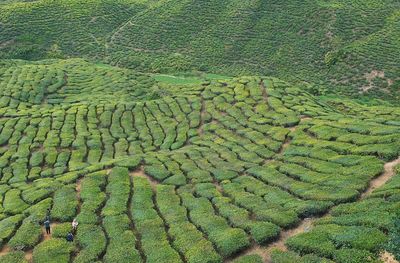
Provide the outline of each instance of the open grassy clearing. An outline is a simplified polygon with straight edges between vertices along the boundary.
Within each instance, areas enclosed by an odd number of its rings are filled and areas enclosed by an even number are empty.
[[[1,107],[0,132],[0,224],[1,262],[263,262],[257,254],[270,257],[273,262],[376,262],[384,249],[396,254],[396,229],[394,223],[399,206],[398,175],[394,176],[395,162],[400,156],[400,108],[391,106],[363,106],[354,102],[329,100],[322,101],[298,88],[275,78],[253,77],[207,80],[191,83],[173,82],[124,69],[92,64],[79,59],[32,62],[13,60],[3,61],[0,74]],[[75,241],[69,244],[64,238],[76,216],[79,223]],[[53,222],[51,236],[44,235],[42,224],[48,208]],[[282,246],[290,251],[272,253],[268,248],[283,237],[287,236]],[[309,231],[295,235],[297,226],[309,225]],[[308,218],[320,218],[308,224]]]

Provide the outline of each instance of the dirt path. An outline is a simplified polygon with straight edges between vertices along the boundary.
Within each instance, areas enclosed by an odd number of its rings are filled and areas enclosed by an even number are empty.
[[[52,238],[52,232],[56,226],[60,224],[61,223],[55,222],[50,224],[51,228],[51,232],[50,234],[46,234],[46,231],[44,226],[41,226],[42,235],[40,240],[38,244],[39,244],[44,241],[48,240]],[[32,262],[33,253],[33,249],[31,249],[26,251],[25,252],[25,258],[28,262]],[[10,247],[6,245],[2,247],[2,248],[0,251],[0,256],[6,255],[7,254],[12,251]]]
[[[400,157],[397,159],[387,163],[385,163],[384,168],[384,173],[379,176],[375,178],[370,182],[369,186],[365,192],[361,195],[361,199],[367,196],[372,193],[375,189],[380,187],[384,185],[387,181],[395,175],[395,166],[400,165]]]
[[[76,182],[76,187],[75,191],[76,189],[78,199],[80,199],[81,186],[82,180],[83,179],[81,179]]]
[[[204,100],[205,99],[201,98],[201,105],[200,116],[200,120],[199,129],[198,127],[197,131],[200,137],[201,136],[202,136],[204,132],[203,128],[204,122],[204,117],[206,113],[205,104]]]
[[[270,254],[273,249],[279,249],[283,251],[287,251],[287,248],[285,244],[287,240],[291,237],[311,230],[315,221],[329,215],[332,208],[325,213],[319,216],[314,217],[310,218],[306,218],[301,221],[299,225],[294,228],[286,230],[281,232],[278,240],[264,247],[256,244],[239,254],[234,258],[224,261],[227,262],[231,262],[235,259],[240,256],[253,254],[257,254],[262,257],[264,262],[271,262]],[[357,202],[364,199],[370,195],[375,189],[383,185],[391,178],[395,175],[395,167],[400,164],[400,157],[388,163],[385,163],[384,168],[384,172],[380,175],[371,181],[369,186],[361,195],[359,199],[354,202]],[[393,257],[390,253],[385,252],[381,254],[381,259],[386,263],[398,263]]]
[[[392,254],[386,251],[385,251],[380,254],[380,260],[385,263],[398,263],[400,262],[396,260]]]
[[[240,256],[245,255],[257,254],[261,256],[264,262],[270,262],[271,258],[270,259],[270,254],[273,249],[279,249],[283,251],[287,251],[285,244],[286,240],[291,237],[298,234],[309,231],[311,228],[313,223],[317,218],[305,218],[297,227],[283,231],[280,234],[279,239],[265,247],[256,244],[241,253]],[[226,263],[233,262],[233,259],[225,261]]]
[[[153,190],[155,190],[157,185],[159,184],[159,182],[146,174],[145,174],[144,170],[144,166],[142,164],[138,169],[132,172],[130,172],[130,176],[135,177],[140,177],[145,178],[149,181],[151,186]]]
[[[0,256],[2,256],[8,254],[10,251],[11,250],[9,246],[5,245],[4,245],[0,251]]]
[[[33,262],[33,249],[26,251],[25,254],[25,258],[29,263]]]
[[[52,234],[55,227],[61,223],[55,222],[54,222],[50,224],[51,233],[49,234],[47,234],[44,226],[41,227],[42,233],[42,237],[40,241],[40,243],[44,241],[48,240],[52,238]]]
[[[264,102],[268,105],[268,95],[267,90],[265,85],[264,80],[261,80],[260,85],[259,84],[261,91]]]
[[[278,154],[282,154],[286,149],[287,148],[289,147],[291,140],[288,136],[287,137],[279,150]]]
[[[82,203],[81,196],[81,188],[82,180],[84,179],[79,179],[76,183],[76,189],[75,187],[77,199],[78,200],[77,213],[78,215],[80,212]]]
[[[291,132],[295,132],[300,124],[304,121],[312,119],[311,117],[305,116],[300,116],[300,119],[299,123],[295,126],[286,128]],[[290,145],[291,139],[287,134],[286,137],[286,138],[280,149],[278,153],[281,154],[283,153],[286,148]]]

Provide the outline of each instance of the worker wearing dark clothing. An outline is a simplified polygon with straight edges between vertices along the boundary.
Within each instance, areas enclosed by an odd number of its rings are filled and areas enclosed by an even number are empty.
[[[50,221],[50,216],[51,210],[49,209],[51,208],[47,209],[46,216],[46,220]]]
[[[66,237],[66,240],[69,242],[73,242],[73,240],[74,238],[72,233],[68,233]]]
[[[46,234],[50,234],[50,221],[48,220],[47,219],[44,223],[45,228],[46,230]]]

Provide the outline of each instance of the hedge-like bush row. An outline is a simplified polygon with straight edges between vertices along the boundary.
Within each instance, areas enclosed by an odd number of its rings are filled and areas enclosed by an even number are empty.
[[[400,189],[399,178],[399,172],[382,187],[376,189],[365,199],[351,203],[338,205],[332,209],[330,215],[323,218],[315,222],[315,226],[308,232],[293,236],[287,240],[286,244],[289,249],[302,255],[307,254],[313,254],[342,263],[349,262],[361,263],[362,262],[377,262],[380,252],[384,249],[388,249],[394,253],[396,253],[394,233],[393,230],[396,225],[398,209],[398,190]],[[290,259],[304,260],[292,252],[275,252],[272,257],[277,262],[286,262]]]
[[[130,211],[137,230],[140,235],[140,239],[141,247],[146,258],[147,262],[160,262],[160,261],[173,263],[182,261],[177,251],[171,246],[165,226],[163,221],[160,217],[153,202],[154,195],[150,184],[146,178],[138,177],[133,177],[133,193]]]
[[[198,262],[221,262],[222,260],[213,247],[212,243],[203,237],[203,233],[198,230],[187,218],[187,212],[186,208],[180,205],[180,198],[175,192],[174,186],[159,185],[157,188],[157,194],[156,198],[157,204],[169,228],[168,232],[174,241],[173,242],[174,247],[183,254],[187,262],[195,263]]]
[[[102,210],[101,213],[102,216],[113,216],[122,214],[127,212],[127,206],[129,198],[130,190],[130,179],[128,169],[124,167],[114,167],[108,176],[108,183],[106,189],[107,196],[108,198],[105,205]]]
[[[223,217],[216,215],[213,207],[210,201],[203,197],[197,198],[185,187],[179,188],[179,192],[183,204],[189,211],[189,216],[191,221],[204,232],[213,243],[218,251],[223,257],[227,257],[247,247],[250,243],[246,233],[243,229],[232,227],[230,227],[227,221]]]

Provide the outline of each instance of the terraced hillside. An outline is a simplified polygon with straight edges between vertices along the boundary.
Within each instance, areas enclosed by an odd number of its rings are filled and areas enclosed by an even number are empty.
[[[3,61],[0,73],[1,108],[0,133],[0,228],[1,262],[264,262],[378,262],[381,253],[398,255],[395,222],[399,208],[399,175],[394,176],[400,150],[400,108],[388,106],[365,107],[352,101],[320,100],[296,87],[275,78],[245,77],[200,81],[194,84],[178,84],[185,81],[165,81],[166,76],[156,77],[124,69],[90,63],[80,59],[33,62],[14,60]],[[65,242],[65,236],[71,229],[71,222],[76,217],[79,223],[74,242]],[[42,224],[48,211],[52,221],[52,235],[46,235]],[[304,225],[308,223],[307,232],[296,235]]]
[[[194,70],[233,75],[269,75],[300,83],[316,93],[335,92],[356,97],[363,95],[382,97],[398,102],[399,96],[400,18],[400,3],[396,0],[337,0],[333,1],[263,0],[240,1],[232,0],[120,0],[116,1],[102,0],[40,0],[36,1],[0,1],[0,58],[14,58],[31,59],[80,57],[146,72],[178,72]]]

